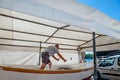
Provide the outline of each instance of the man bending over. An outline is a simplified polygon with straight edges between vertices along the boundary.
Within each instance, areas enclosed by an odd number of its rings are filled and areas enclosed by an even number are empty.
[[[53,55],[56,54],[65,62],[68,61],[59,53],[58,48],[59,50],[59,44],[54,45],[56,46],[48,46],[44,51],[43,53],[42,51],[42,64],[40,68],[40,69],[44,69],[48,63],[50,69],[51,69],[52,63],[50,60],[50,56],[52,56],[55,60],[59,61],[59,58],[57,58]]]

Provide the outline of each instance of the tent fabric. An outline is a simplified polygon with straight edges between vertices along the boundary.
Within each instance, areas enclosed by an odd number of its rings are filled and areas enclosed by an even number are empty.
[[[7,65],[11,64],[18,65],[37,65],[39,60],[39,54],[34,52],[26,52],[14,51],[16,52],[10,51],[2,51],[4,50],[0,51],[0,65]]]
[[[0,15],[0,38],[1,50],[10,50],[35,51],[39,51],[40,45],[40,41],[42,42],[41,47],[45,48],[46,47],[52,45],[53,45],[56,43],[61,44],[60,47],[61,48],[65,49],[70,50],[69,53],[72,52],[74,53],[74,50],[77,50],[78,46],[83,50],[81,51],[92,51],[92,46],[91,49],[84,49],[84,47],[87,47],[92,45],[92,41],[89,40],[93,39],[92,38],[92,32],[91,32],[87,30],[76,27],[70,25],[66,27],[65,28],[66,24],[64,24],[57,22],[52,21],[40,18],[36,18],[36,17],[24,14],[1,8],[1,14],[6,14],[10,16],[11,15],[15,16],[15,17],[24,19],[29,20],[31,20],[37,22],[41,22],[41,20],[43,24],[52,25],[56,27],[51,27],[44,25],[42,25],[21,20],[8,17]],[[107,36],[101,36],[98,34],[96,34],[96,42],[97,45],[106,44],[120,42],[120,40],[119,39],[115,39]],[[106,49],[107,50],[114,50],[119,49],[118,45],[119,45],[119,43],[117,44],[113,45],[117,47],[107,47],[103,49],[99,49],[98,47],[97,51],[101,50],[101,51]],[[5,44],[9,45],[9,47],[5,46],[2,45]],[[17,45],[21,48],[16,48],[18,47],[16,45]],[[91,42],[86,43],[87,41],[89,41]],[[29,48],[25,48],[27,47],[32,46]],[[60,27],[65,27],[63,29]],[[10,45],[14,45],[14,46],[10,46]],[[55,34],[53,33],[56,32]],[[51,36],[52,34],[52,38]],[[27,43],[26,41],[27,39]],[[15,45],[16,47],[14,47]],[[24,47],[25,45],[26,47]],[[14,39],[16,40],[13,40]],[[85,45],[82,45],[83,44]]]
[[[0,0],[0,7],[23,13],[38,17],[44,18],[55,21],[61,22],[65,24],[73,25],[79,27],[92,31],[103,34],[108,35],[115,38],[120,39],[119,33],[120,35],[120,30],[119,25],[120,27],[120,22],[117,21],[111,18],[95,9],[81,4],[79,3],[75,0],[46,0],[48,1],[40,0],[24,0],[26,1],[20,0],[16,0],[12,1],[8,0]]]
[[[120,43],[120,35],[119,37],[120,31],[120,27],[119,29],[120,22],[117,21],[113,19],[93,8],[91,8],[82,4],[81,4],[74,0],[45,0],[47,1],[41,0],[16,0],[12,1],[8,0],[0,0],[0,50],[10,50],[31,51],[39,51],[40,47],[40,42],[42,43],[41,45],[42,49],[50,45],[53,45],[57,43],[60,44],[60,49],[66,52],[67,50],[70,54],[71,53],[78,50],[78,48],[83,51],[92,51],[92,32],[94,31],[96,34],[96,39],[97,51],[108,50],[113,50],[120,49],[119,45]]]
[[[72,63],[70,64],[78,63],[80,59],[80,57],[78,51],[79,50],[84,52],[89,51],[93,51],[92,32],[96,33],[95,38],[96,36],[96,50],[98,51],[111,50],[120,50],[120,22],[117,21],[113,19],[93,8],[91,8],[82,4],[81,4],[74,0],[11,0],[0,0],[0,64],[9,64],[9,63],[13,64],[34,65],[38,64],[39,58],[39,53],[41,53],[46,47],[51,45],[60,44],[60,53],[64,53],[62,54],[68,59],[67,64]],[[58,62],[52,61],[56,64],[58,64]],[[62,60],[60,63],[63,64]]]
[[[39,52],[38,51],[34,52],[30,52],[26,51],[28,52],[23,51],[25,52],[21,51],[12,51],[0,50],[0,65],[12,65],[10,64],[15,65],[21,65],[19,66],[24,65],[39,65]],[[63,54],[67,60],[67,61],[68,62],[64,63],[65,62],[60,59],[58,64],[58,61],[57,61],[52,58],[51,57],[51,61],[54,62],[51,64],[55,65],[68,64],[74,64],[78,63],[79,59],[78,61],[78,55],[76,51],[73,55],[73,53],[67,53],[67,52]],[[55,56],[57,56],[56,54]]]

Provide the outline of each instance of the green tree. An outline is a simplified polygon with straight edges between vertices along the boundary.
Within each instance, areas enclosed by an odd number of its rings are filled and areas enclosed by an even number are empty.
[[[93,59],[93,54],[85,54],[85,59]]]

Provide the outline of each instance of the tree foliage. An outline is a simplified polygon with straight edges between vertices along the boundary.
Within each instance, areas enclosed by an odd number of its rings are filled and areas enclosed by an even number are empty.
[[[85,59],[93,59],[93,54],[86,54],[85,57]]]

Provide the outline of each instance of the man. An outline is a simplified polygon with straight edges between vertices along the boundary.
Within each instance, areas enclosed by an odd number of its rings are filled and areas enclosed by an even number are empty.
[[[59,50],[59,44],[54,45],[56,46],[49,46],[44,50],[46,51],[42,52],[42,64],[40,68],[40,69],[44,69],[48,63],[50,69],[51,69],[52,63],[49,58],[51,55],[55,60],[59,61],[59,58],[56,58],[54,55],[56,52],[58,56],[65,62],[68,61],[59,53],[58,48]]]

